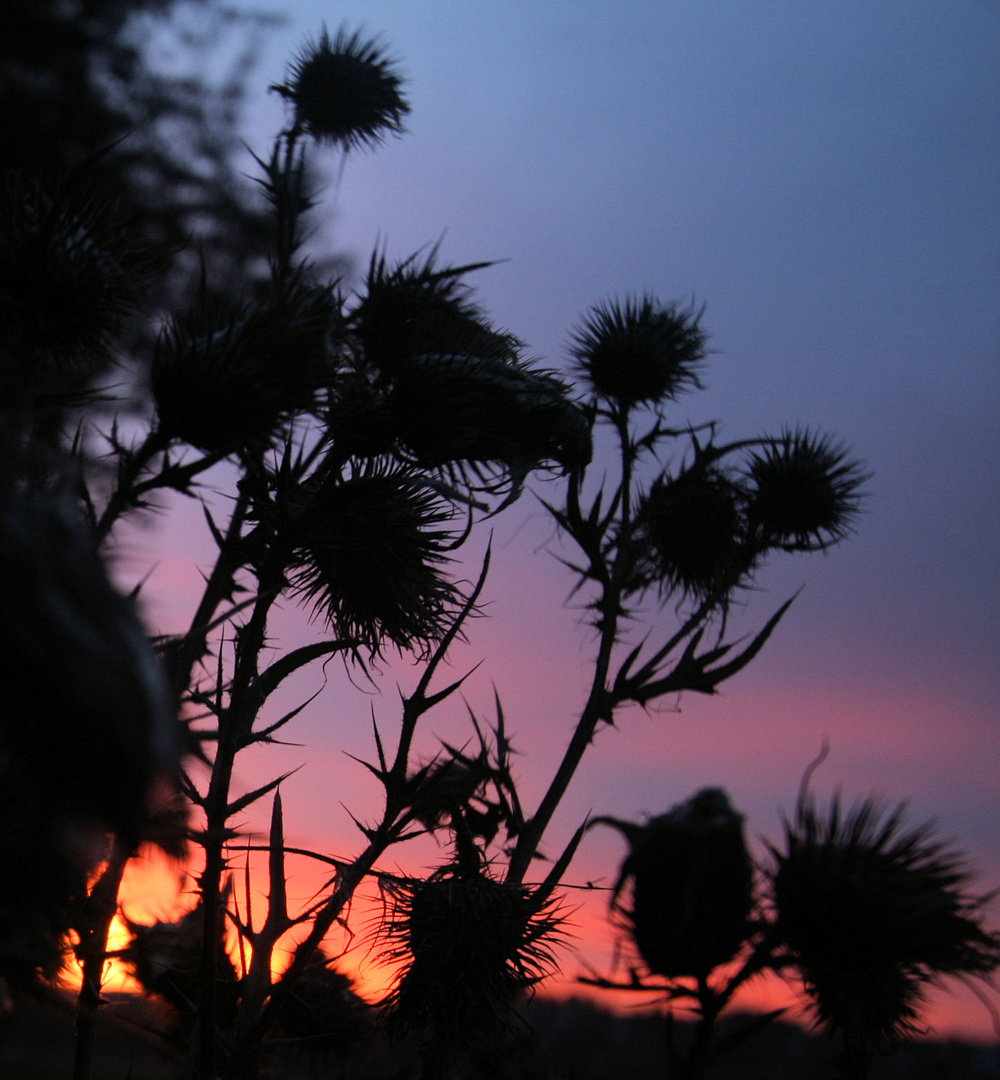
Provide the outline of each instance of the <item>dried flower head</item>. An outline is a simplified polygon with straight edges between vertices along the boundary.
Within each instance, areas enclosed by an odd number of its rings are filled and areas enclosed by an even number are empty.
[[[439,638],[460,597],[457,589],[442,572],[453,537],[437,527],[451,518],[451,511],[420,479],[406,472],[373,465],[350,479],[330,478],[312,497],[297,526],[295,566],[292,575],[293,586],[323,613],[339,636],[360,641],[376,653],[385,640],[402,649],[422,647]]]
[[[402,965],[396,984],[382,1005],[388,1008],[392,1027],[400,1031],[415,1030],[429,1036],[439,1047],[461,1046],[478,1037],[487,1039],[509,1026],[512,1006],[554,966],[553,948],[558,940],[562,919],[550,903],[541,907],[529,887],[498,882],[484,873],[462,876],[448,873],[425,880],[411,880],[391,885],[391,907],[381,931],[386,942],[383,958]]]
[[[318,391],[331,379],[331,363],[328,340],[336,315],[335,301],[328,290],[296,283],[266,303],[234,305],[208,299],[192,312],[176,317],[162,332],[156,346],[151,375],[151,387],[162,433],[209,452],[239,448],[254,440],[270,440],[288,414],[311,407]]]
[[[403,119],[411,110],[401,88],[403,81],[378,39],[365,39],[358,30],[350,33],[342,26],[332,40],[325,27],[318,41],[309,41],[291,63],[284,83],[270,87],[291,103],[294,110],[294,128],[304,131],[320,142],[339,146],[346,151],[374,147],[383,141],[387,132],[403,133]]]
[[[704,977],[734,956],[749,934],[749,917],[752,900],[752,869],[743,834],[743,818],[733,808],[724,790],[707,787],[664,815],[654,818],[643,827],[623,826],[632,848],[623,864],[613,895],[613,904],[629,880],[632,884],[632,907],[618,906],[639,953],[651,972],[670,978],[685,976]]]
[[[665,595],[676,592],[699,599],[716,595],[725,596],[739,585],[752,566],[753,560],[745,542],[744,493],[738,484],[722,469],[698,463],[674,476],[666,474],[656,480],[638,508],[636,520],[637,564],[637,584],[642,587],[655,582]]]
[[[686,389],[701,387],[698,371],[707,353],[707,335],[700,325],[702,309],[682,308],[676,303],[664,304],[649,295],[639,298],[603,303],[593,308],[571,339],[571,352],[578,374],[588,382],[597,396],[627,411],[638,405],[653,405],[676,397]]]
[[[850,533],[852,524],[858,513],[861,497],[860,488],[868,477],[861,464],[849,458],[847,449],[805,429],[788,430],[752,453],[745,469],[750,491],[748,517],[759,546],[798,551],[822,550],[841,541]]]
[[[871,798],[845,812],[835,797],[824,816],[806,792],[802,792],[793,821],[785,823],[784,848],[771,847],[774,863],[772,874],[776,934],[795,958],[820,1021],[841,1031],[849,1059],[856,1063],[917,1028],[918,1010],[926,984],[943,974],[987,975],[1000,963],[1000,937],[982,927],[983,898],[968,893],[970,874],[961,855],[935,836],[932,825],[904,829],[904,805],[888,812]]]

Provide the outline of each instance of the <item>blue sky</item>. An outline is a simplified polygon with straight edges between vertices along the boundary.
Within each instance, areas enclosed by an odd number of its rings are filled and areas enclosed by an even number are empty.
[[[711,700],[683,700],[680,713],[624,715],[618,730],[603,734],[556,824],[566,836],[588,810],[631,817],[661,812],[707,782],[728,787],[754,835],[776,832],[779,807],[790,807],[802,771],[828,736],[832,753],[815,780],[817,791],[911,799],[915,819],[936,816],[985,870],[984,886],[1000,886],[1000,569],[997,467],[1000,457],[1000,5],[994,0],[809,0],[574,0],[447,0],[320,3],[285,2],[286,25],[267,31],[250,85],[264,91],[306,35],[345,23],[381,33],[410,79],[409,134],[370,154],[351,156],[317,219],[317,245],[352,255],[360,271],[376,243],[398,258],[439,240],[445,261],[504,260],[474,279],[484,306],[551,366],[564,364],[568,333],[583,311],[608,296],[641,292],[704,303],[713,346],[706,393],[681,400],[677,422],[719,418],[734,437],[799,423],[832,431],[855,449],[875,474],[856,538],[827,556],[776,564],[748,604],[748,630],[804,582],[807,586],[760,660]],[[527,751],[524,774],[543,776],[568,737],[586,669],[588,634],[565,603],[571,582],[539,548],[550,536],[537,504],[527,496],[496,523],[497,570],[490,586],[495,618],[475,631],[467,657],[487,659],[469,702],[488,713],[494,682]],[[343,749],[367,754],[369,698],[359,704],[348,688],[305,720],[288,764],[310,760],[292,793],[305,839],[347,835],[341,802],[367,791],[332,790],[323,762],[344,775]],[[281,123],[279,103],[261,93],[247,102],[246,138],[260,152]],[[611,836],[582,855],[586,874],[612,873],[620,852]],[[390,684],[374,707],[390,719],[397,699]]]

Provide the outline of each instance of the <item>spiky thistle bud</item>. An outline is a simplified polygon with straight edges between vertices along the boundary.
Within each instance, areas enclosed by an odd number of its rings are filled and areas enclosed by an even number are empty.
[[[520,996],[533,987],[554,965],[552,950],[563,920],[550,904],[541,908],[528,887],[500,882],[483,873],[462,876],[448,873],[425,880],[410,880],[392,885],[390,911],[381,931],[386,942],[384,959],[403,965],[395,985],[384,1002],[395,1030],[415,1030],[428,1036],[438,1047],[461,1047],[478,1038],[488,1038],[509,1026],[512,1008]]]
[[[373,1026],[373,1009],[356,993],[352,979],[337,969],[333,961],[318,949],[295,981],[294,990],[280,1012],[276,1027],[268,1036],[284,1063],[290,1059],[301,1067],[305,1075],[341,1075],[349,1055],[370,1045]]]
[[[819,1021],[841,1031],[854,1075],[863,1076],[866,1059],[918,1028],[918,1010],[926,985],[942,974],[987,975],[1000,964],[1000,935],[989,933],[981,926],[984,900],[969,893],[970,875],[962,855],[935,836],[932,824],[904,829],[904,805],[887,812],[876,800],[867,798],[846,812],[836,796],[824,815],[807,794],[801,795],[793,821],[785,821],[784,847],[771,847],[774,863],[771,880],[776,911],[775,933],[796,960]]]
[[[847,449],[805,429],[787,430],[752,453],[744,470],[749,491],[748,508],[749,525],[759,548],[775,547],[796,551],[822,550],[843,540],[850,532],[862,498],[860,488],[868,477],[860,463],[849,458]]]
[[[626,412],[639,405],[652,405],[675,398],[686,389],[701,388],[698,372],[707,352],[707,335],[700,325],[702,311],[663,303],[648,295],[641,298],[629,298],[623,303],[616,300],[595,306],[572,336],[570,350],[578,374],[590,385],[597,396]]]
[[[430,355],[415,358],[398,372],[390,397],[399,439],[420,466],[434,467],[454,462],[499,463],[509,468],[530,469],[549,461],[567,468],[588,463],[591,454],[590,427],[582,409],[570,400],[567,386],[554,375],[523,364],[464,355]]]
[[[483,268],[489,263],[438,268],[434,250],[421,262],[416,255],[391,266],[382,255],[373,254],[360,297],[349,318],[349,326],[359,352],[359,362],[389,382],[417,357],[457,356],[486,361],[516,362],[521,350],[521,342],[511,334],[495,329],[471,297],[471,290],[462,278],[473,270]]]
[[[703,977],[733,957],[748,936],[752,896],[752,869],[743,834],[743,818],[733,808],[724,790],[707,787],[664,815],[654,818],[643,827],[619,825],[629,839],[631,850],[624,862],[613,895],[613,904],[629,881],[632,885],[631,907],[618,906],[643,961],[653,973],[670,978],[687,976]]]
[[[294,113],[293,128],[304,131],[319,142],[339,146],[344,150],[374,147],[383,141],[387,133],[403,133],[403,120],[410,110],[395,63],[378,40],[364,38],[360,31],[350,33],[342,26],[332,40],[325,27],[317,41],[308,41],[290,65],[284,82],[270,87],[290,103]]]
[[[265,302],[234,305],[224,301],[205,300],[193,311],[177,317],[163,329],[156,346],[151,375],[151,387],[162,433],[209,452],[241,448],[251,441],[270,441],[285,417],[311,406],[319,389],[328,383],[333,373],[328,340],[337,316],[336,304],[329,290],[296,282]]]
[[[295,554],[291,575],[293,588],[311,602],[341,637],[357,640],[377,653],[385,640],[401,649],[420,648],[439,638],[459,598],[458,590],[443,573],[453,538],[438,526],[451,518],[451,510],[418,478],[408,473],[372,464],[353,478],[332,477],[311,496],[293,527]]]
[[[130,315],[134,314],[151,262],[114,203],[83,191],[83,176],[75,176],[53,192],[29,175],[11,174],[0,197],[0,398],[5,406],[77,394],[110,363],[114,344]]]
[[[755,554],[747,545],[743,492],[738,483],[722,468],[697,463],[674,476],[666,474],[657,479],[639,505],[636,515],[636,585],[643,587],[655,584],[664,595],[676,592],[699,599],[715,596],[724,597],[741,583],[752,568]]]

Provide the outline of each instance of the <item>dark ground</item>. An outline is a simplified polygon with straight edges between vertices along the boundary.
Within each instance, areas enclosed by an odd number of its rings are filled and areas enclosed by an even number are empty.
[[[517,1061],[509,1054],[503,1075],[511,1080],[664,1080],[663,1028],[659,1018],[646,1014],[616,1015],[579,1001],[560,1003],[537,999],[524,1010],[533,1034]],[[179,1062],[169,1060],[169,1045],[155,1032],[163,1015],[145,1003],[119,998],[102,1015],[92,1080],[181,1080],[183,1072]],[[0,1018],[0,1080],[71,1080],[73,1017],[68,1008],[37,1004],[20,1006]],[[822,1039],[811,1037],[795,1025],[775,1022],[735,1052],[711,1074],[711,1080],[824,1080],[832,1076],[833,1049]],[[871,1080],[1000,1080],[1000,1046],[973,1046],[950,1042],[920,1041],[906,1043],[874,1070]],[[346,1068],[330,1062],[314,1071],[301,1064],[281,1071],[282,1080],[417,1080],[412,1056],[383,1050]]]

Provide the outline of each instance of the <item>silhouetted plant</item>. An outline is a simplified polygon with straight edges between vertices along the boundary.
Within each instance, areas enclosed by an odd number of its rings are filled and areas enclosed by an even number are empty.
[[[8,0],[0,6],[0,143],[3,147],[3,169],[27,173],[48,184],[104,151],[91,170],[94,185],[137,230],[147,248],[156,248],[158,272],[150,287],[157,306],[190,300],[198,288],[197,261],[200,256],[215,270],[213,287],[227,294],[261,277],[267,224],[236,159],[242,152],[238,123],[247,75],[254,65],[260,32],[279,20],[276,16],[247,11],[213,0],[190,5],[174,0],[91,0],[69,4],[59,0]],[[156,65],[153,42],[160,50],[182,45],[194,62],[183,71]],[[235,47],[231,65],[224,71],[214,50],[221,40]],[[146,324],[133,325],[129,341],[148,337]],[[98,275],[94,282],[80,283],[84,293],[107,275]]]
[[[597,817],[592,825],[606,820],[623,831],[632,847],[612,894],[616,904],[624,886],[631,880],[631,907],[619,909],[626,919],[630,933],[648,969],[655,974],[669,978],[683,976],[703,978],[720,965],[732,959],[748,936],[752,893],[752,869],[743,834],[742,818],[733,809],[722,789],[705,789],[680,806],[640,827]]]
[[[215,285],[202,267],[193,305],[166,317],[153,354],[147,421],[78,424],[63,409],[43,429],[35,422],[49,388],[4,415],[4,475],[14,493],[57,490],[75,505],[74,528],[101,542],[168,491],[200,500],[215,554],[186,631],[157,643],[164,666],[156,702],[142,697],[126,663],[91,674],[136,706],[113,734],[141,761],[127,792],[95,792],[88,803],[116,839],[77,919],[88,1007],[94,1008],[123,866],[155,824],[134,825],[107,800],[123,797],[131,814],[147,795],[151,735],[171,726],[152,719],[181,705],[181,739],[208,776],[192,768],[180,781],[192,813],[188,839],[201,850],[198,907],[179,924],[186,950],[162,985],[190,1004],[192,1071],[201,1080],[259,1076],[269,1043],[326,1036],[342,1014],[316,1006],[316,1028],[301,1010],[307,987],[337,997],[344,977],[317,954],[365,880],[379,881],[390,899],[380,939],[400,973],[383,1009],[394,1027],[414,1030],[435,1062],[461,1029],[471,1047],[509,1026],[510,1012],[553,964],[562,919],[557,891],[586,828],[582,824],[557,857],[546,851],[548,826],[596,733],[624,706],[689,691],[709,693],[754,660],[792,601],[785,601],[749,639],[728,637],[727,613],[769,555],[820,550],[847,537],[860,505],[864,468],[829,437],[797,428],[724,443],[715,425],[675,426],[668,414],[680,394],[697,389],[708,349],[701,311],[645,296],[597,305],[572,335],[569,354],[576,383],[526,361],[518,338],[493,324],[472,296],[466,279],[488,263],[447,266],[434,248],[394,263],[377,251],[355,293],[323,277],[303,254],[304,218],[316,201],[309,165],[315,143],[355,152],[400,133],[409,108],[397,67],[377,41],[343,29],[304,46],[276,87],[289,113],[267,156],[255,157],[270,230],[267,277],[242,297]],[[470,713],[474,741],[421,760],[415,740],[423,717],[459,690],[468,673],[440,686],[442,666],[479,607],[490,555],[473,583],[457,581],[459,551],[479,520],[507,508],[541,470],[564,479],[543,504],[572,553],[565,556],[596,635],[590,691],[539,804],[526,809],[511,768],[512,749],[500,700],[489,726]],[[383,789],[381,814],[356,820],[364,841],[350,857],[286,847],[279,776],[246,793],[232,790],[239,754],[274,742],[307,703],[272,716],[273,695],[299,670],[337,657],[367,678],[391,649],[411,655],[420,667],[416,687],[403,698],[394,747],[374,723],[374,759],[363,763]],[[666,977],[694,976],[706,1016],[729,1000],[708,975],[760,929],[748,913],[749,874],[739,817],[716,790],[639,829],[619,885],[634,881],[632,906],[623,910],[648,965]],[[69,378],[87,348],[105,360],[129,304],[123,276],[132,252],[105,242],[101,215],[53,217],[28,183],[13,218],[82,222],[51,260],[15,238],[0,253],[0,306],[17,330],[0,351],[0,385],[13,384],[31,363]],[[427,832],[447,841],[443,864],[421,877],[392,878],[381,863],[390,847]],[[35,333],[38,298],[77,288],[63,312],[79,313],[86,349]],[[314,617],[315,641],[274,653],[273,616],[284,599],[299,601]],[[325,887],[299,911],[289,906],[287,856],[315,859],[333,872]],[[103,579],[98,598],[81,601],[81,617],[128,652],[116,631],[128,606]],[[87,740],[118,715],[105,709],[100,717],[82,713],[87,786],[103,775]],[[272,800],[267,842],[255,845],[240,834],[248,807]],[[267,902],[251,912],[250,851],[267,857]],[[650,608],[674,611],[637,642],[632,623]],[[272,976],[276,951],[292,929],[299,936],[284,974]],[[679,890],[660,870],[663,860],[684,862],[690,876]],[[162,993],[142,967],[143,932],[137,929],[129,960],[151,988]],[[70,681],[56,705],[67,715],[89,684]],[[30,664],[41,646],[14,626],[12,642]],[[238,968],[220,946],[229,923],[243,946]],[[220,499],[198,486],[205,473],[222,462]],[[59,568],[76,550],[67,532],[47,566]],[[614,449],[594,463],[591,447],[599,431],[609,433]],[[10,711],[0,716],[0,736],[16,746]],[[235,858],[247,859],[242,889],[232,887]],[[38,288],[23,289],[21,273],[30,264]],[[52,749],[39,743],[29,751],[47,763]],[[88,1056],[81,1052],[76,1080],[88,1075]],[[150,658],[144,641],[127,656]]]
[[[637,960],[626,983],[593,976],[582,981],[621,990],[662,993],[667,1003],[668,1077],[689,1080],[706,1075],[716,1061],[785,1012],[783,1008],[746,1020],[719,1037],[715,1025],[739,988],[766,971],[800,979],[817,1024],[841,1036],[840,1074],[847,1080],[865,1080],[875,1057],[892,1049],[904,1035],[925,1031],[918,1017],[925,987],[946,975],[989,977],[1000,965],[1000,935],[984,929],[984,906],[991,898],[970,892],[971,873],[961,853],[935,836],[932,824],[904,829],[904,805],[889,811],[869,797],[845,812],[837,795],[823,815],[807,789],[813,765],[805,777],[793,820],[786,820],[782,844],[766,844],[772,861],[761,868],[755,887],[741,823],[721,789],[705,789],[674,809],[642,825],[598,817],[590,825],[611,824],[623,833],[631,846],[612,896],[612,908]],[[674,1002],[695,1011],[694,1035],[682,1046],[674,1039]],[[628,884],[629,906],[619,899]]]
[[[553,949],[564,919],[541,892],[493,878],[485,867],[478,870],[449,865],[426,880],[412,879],[388,883],[389,909],[379,933],[385,943],[385,958],[401,965],[394,988],[384,1001],[391,1030],[402,1033],[415,1030],[428,1040],[428,1058],[439,1065],[468,1052],[509,1029],[517,1002],[557,966]]]
[[[936,835],[932,824],[904,827],[905,805],[889,809],[871,797],[845,811],[836,795],[824,814],[807,791],[802,792],[793,820],[786,821],[783,843],[770,848],[775,863],[770,873],[775,911],[774,938],[789,951],[804,982],[818,1021],[838,1032],[842,1039],[844,1075],[852,1080],[864,1080],[873,1057],[893,1047],[903,1035],[924,1030],[918,1017],[926,986],[946,975],[987,976],[1000,965],[1000,935],[983,929],[984,906],[990,898],[970,892],[972,874],[962,853]]]

